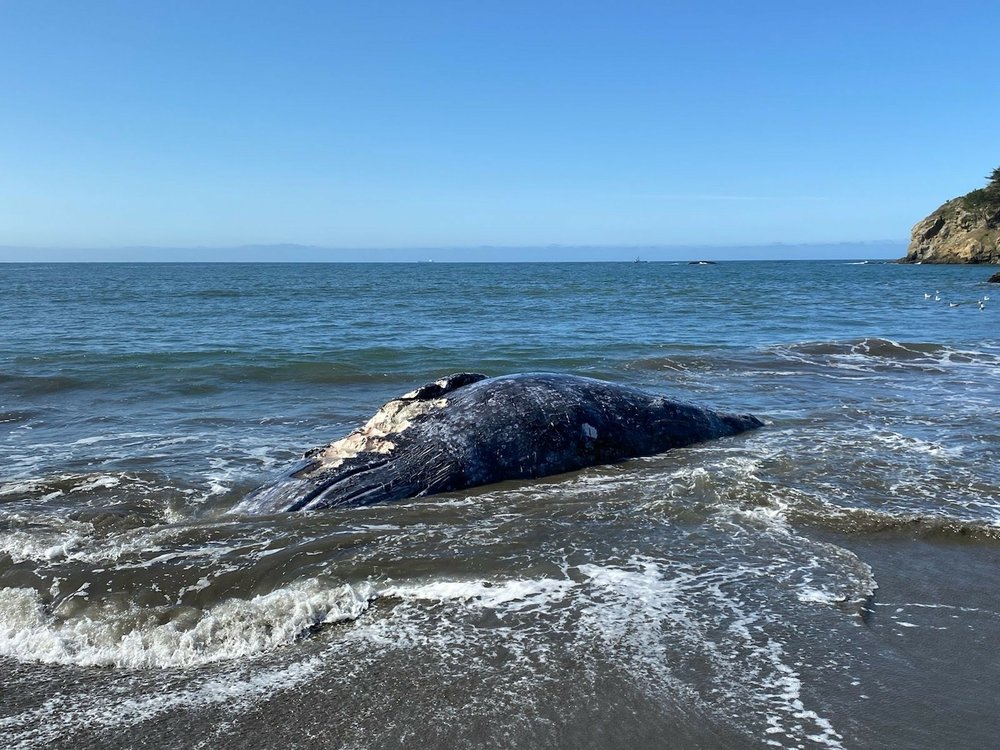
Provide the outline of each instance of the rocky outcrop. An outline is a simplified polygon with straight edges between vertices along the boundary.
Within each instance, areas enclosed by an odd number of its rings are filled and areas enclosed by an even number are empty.
[[[995,274],[989,279],[988,278],[988,282],[995,283],[1000,283],[1000,272],[999,272]]]
[[[909,263],[951,263],[1000,264],[1000,203],[990,187],[948,201],[913,227],[907,254],[900,262]]]

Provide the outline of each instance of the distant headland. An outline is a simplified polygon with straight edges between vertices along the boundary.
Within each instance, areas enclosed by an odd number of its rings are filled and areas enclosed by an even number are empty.
[[[899,261],[905,263],[937,263],[1000,264],[1000,166],[988,176],[988,184],[965,195],[949,200],[913,227],[910,244],[906,256]]]

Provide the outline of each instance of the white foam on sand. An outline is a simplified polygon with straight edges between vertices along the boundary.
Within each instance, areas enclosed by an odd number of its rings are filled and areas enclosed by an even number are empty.
[[[451,581],[439,581],[417,584],[393,585],[379,592],[384,597],[396,597],[407,600],[446,601],[459,602],[470,608],[485,608],[516,612],[541,608],[563,599],[576,584],[571,579],[546,579],[534,580],[514,580],[499,582],[492,582],[481,580]]]
[[[823,717],[805,707],[801,697],[801,680],[796,666],[790,662],[779,639],[769,633],[775,615],[740,599],[734,592],[740,590],[736,584],[758,575],[757,571],[746,569],[696,571],[692,568],[667,569],[661,563],[634,557],[629,568],[612,568],[594,565],[580,567],[603,596],[587,611],[594,630],[610,644],[629,643],[633,648],[631,656],[640,660],[653,679],[663,682],[662,688],[678,689],[677,681],[667,667],[680,642],[712,663],[716,695],[696,694],[695,699],[703,703],[721,703],[735,717],[747,703],[755,707],[754,713],[765,716],[768,745],[785,746],[778,734],[796,741],[805,738],[838,749],[842,738]],[[604,597],[616,602],[616,607],[599,606]],[[707,598],[713,607],[694,606]],[[668,632],[672,643],[666,648],[663,633]]]
[[[198,680],[181,689],[161,690],[135,695],[128,685],[111,696],[101,690],[87,693],[57,694],[29,710],[0,719],[0,734],[7,735],[9,748],[36,748],[77,735],[82,731],[109,728],[119,731],[125,727],[137,725],[178,708],[203,708],[220,704],[233,712],[252,710],[260,697],[291,689],[312,679],[326,661],[322,655],[310,658],[274,668],[233,671]]]
[[[352,586],[310,578],[249,599],[230,599],[163,623],[131,607],[115,610],[106,604],[61,621],[48,612],[34,589],[0,589],[0,654],[27,661],[134,669],[189,667],[230,660],[247,667],[245,679],[218,673],[177,690],[122,695],[130,725],[179,707],[230,703],[234,711],[252,708],[255,696],[311,679],[326,669],[345,670],[342,660],[311,657],[276,668],[257,667],[245,659],[292,644],[320,624],[357,621],[336,635],[329,649],[364,655],[359,664],[388,650],[419,649],[445,674],[468,675],[470,670],[493,670],[488,653],[497,648],[509,655],[504,677],[505,692],[529,700],[548,677],[547,663],[594,660],[583,674],[613,663],[651,695],[661,693],[730,717],[750,735],[777,746],[794,746],[807,740],[837,749],[842,739],[828,720],[804,702],[800,667],[786,652],[778,627],[785,615],[771,610],[767,600],[744,596],[768,572],[737,564],[702,568],[636,556],[619,563],[565,565],[563,576],[416,580]],[[51,739],[67,709],[58,695],[41,706],[3,720],[26,745]],[[112,726],[123,721],[112,703],[96,695],[75,713],[86,726]],[[824,604],[831,598],[806,575],[799,583],[798,600]],[[710,666],[700,670],[704,684],[689,683],[684,665],[688,659]],[[389,604],[373,617],[361,617],[377,597]]]
[[[504,668],[510,684],[543,680],[548,660],[582,659],[598,645],[600,663],[617,663],[635,679],[648,681],[645,692],[668,694],[710,711],[723,711],[738,723],[751,717],[756,726],[743,726],[748,733],[777,746],[794,746],[807,740],[840,749],[842,737],[827,719],[804,703],[800,668],[786,652],[778,634],[786,614],[768,610],[766,602],[745,600],[739,593],[767,572],[745,567],[699,569],[635,556],[622,565],[588,564],[566,567],[566,578],[432,581],[386,586],[379,595],[402,600],[386,618],[361,621],[343,635],[352,641],[365,640],[378,649],[418,649],[436,654],[433,660],[447,670],[451,659],[461,659],[452,667],[459,671],[477,668],[469,655],[495,641],[512,659]],[[844,597],[810,586],[807,576],[797,597],[804,602],[826,604],[842,601]],[[706,684],[690,684],[681,676],[687,659],[712,665]],[[487,611],[492,616],[487,625],[475,625]]]

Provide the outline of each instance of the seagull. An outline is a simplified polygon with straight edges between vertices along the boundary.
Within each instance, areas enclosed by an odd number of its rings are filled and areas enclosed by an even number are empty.
[[[934,297],[934,301],[941,301],[939,290],[938,289],[935,293]]]
[[[953,302],[949,302],[949,307],[953,308],[958,307],[960,303]]]
[[[990,296],[988,295],[984,295],[983,300],[984,301],[988,301],[990,300]]]
[[[985,305],[983,300],[979,300],[978,303],[979,310],[982,311],[985,309]]]
[[[929,299],[933,296],[929,293],[924,293],[924,299]]]

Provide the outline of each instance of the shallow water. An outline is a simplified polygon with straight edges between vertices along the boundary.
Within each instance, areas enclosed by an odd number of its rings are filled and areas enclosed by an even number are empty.
[[[992,746],[997,731],[1000,529],[1000,341],[996,333],[1000,297],[978,310],[991,269],[829,262],[717,264],[329,265],[4,265],[0,273],[0,636],[0,738],[11,747],[399,747],[752,747]],[[719,408],[755,412],[768,423],[763,430],[623,464],[380,506],[258,518],[234,516],[227,509],[311,448],[349,432],[389,398],[451,371],[498,373],[551,369],[607,379]]]

